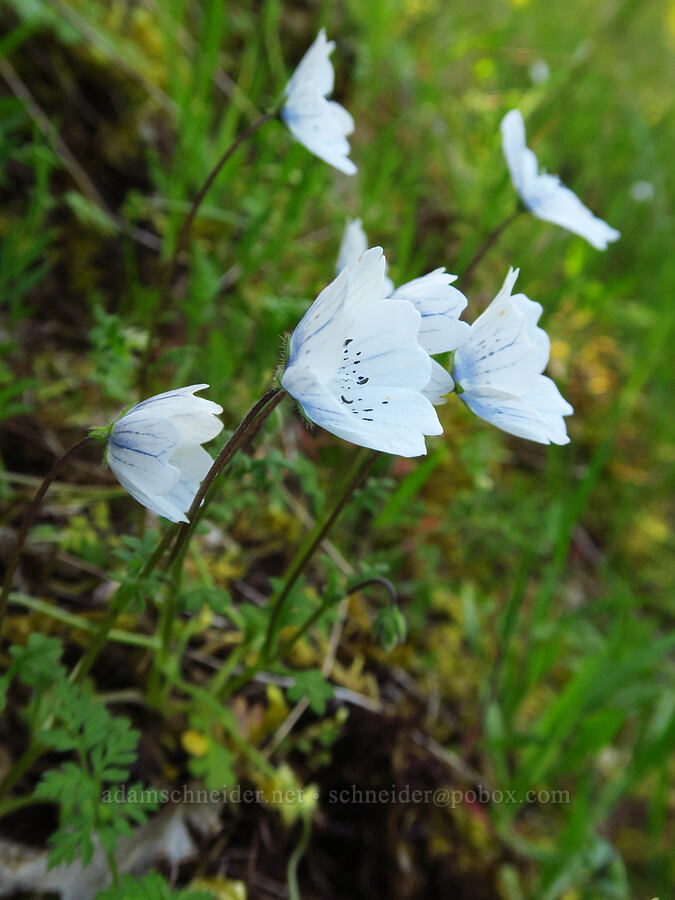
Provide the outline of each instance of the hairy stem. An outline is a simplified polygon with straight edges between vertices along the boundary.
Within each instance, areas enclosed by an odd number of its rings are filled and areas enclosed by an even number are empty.
[[[52,483],[60,472],[80,450],[84,446],[91,441],[91,437],[87,436],[75,444],[61,457],[54,464],[43,480],[34,497],[24,514],[23,521],[18,534],[14,551],[10,559],[5,573],[2,590],[0,594],[0,635],[1,632],[14,575],[17,569],[28,532],[35,518],[44,497]]]
[[[183,523],[180,527],[177,539],[167,562],[167,566],[172,565],[184,548],[192,535],[198,521],[208,505],[207,492],[222,470],[257,430],[262,421],[268,417],[285,396],[285,391],[280,388],[272,388],[251,408],[227,442],[203,480],[187,514],[190,523]]]

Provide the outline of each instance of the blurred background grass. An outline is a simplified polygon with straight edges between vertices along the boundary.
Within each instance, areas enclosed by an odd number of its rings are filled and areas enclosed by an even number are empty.
[[[491,300],[510,265],[522,267],[518,287],[544,305],[543,325],[553,339],[550,371],[575,408],[569,448],[547,448],[510,438],[479,421],[452,398],[442,412],[446,434],[421,462],[390,461],[332,537],[349,561],[387,569],[400,591],[411,630],[407,645],[388,657],[371,647],[366,600],[355,601],[333,676],[337,683],[382,701],[392,713],[386,725],[352,716],[322,773],[311,740],[281,747],[299,769],[322,784],[411,782],[467,788],[465,765],[494,789],[569,790],[570,803],[464,804],[455,810],[343,810],[341,828],[318,835],[307,856],[322,865],[336,897],[650,898],[670,896],[675,882],[672,849],[675,696],[672,659],[673,319],[674,4],[669,2],[383,0],[310,3],[203,0],[8,0],[1,10],[0,115],[0,385],[3,522],[12,524],[32,482],[63,448],[134,400],[135,376],[154,302],[159,258],[168,256],[190,199],[233,137],[279,97],[289,73],[322,25],[335,40],[336,96],[355,116],[353,154],[360,174],[349,180],[308,155],[277,122],[268,126],[226,166],[201,210],[171,306],[161,311],[161,352],[151,371],[152,392],[193,381],[208,381],[230,427],[267,385],[278,359],[280,333],[291,328],[332,274],[345,218],[359,215],[372,242],[383,245],[395,283],[442,265],[461,276],[471,318]],[[213,515],[228,534],[227,551],[191,574],[234,593],[237,578],[264,588],[290,553],[286,539],[302,530],[289,490],[312,512],[320,511],[328,482],[349,463],[350,449],[322,432],[308,434],[287,403],[266,441],[274,461],[227,492]],[[134,528],[138,513],[95,466],[84,462],[72,477],[92,490],[59,493],[41,528],[41,541],[81,563],[64,573],[56,555],[41,563],[40,593],[80,605],[110,561],[109,545]],[[539,163],[562,177],[595,212],[623,233],[605,254],[532,216],[520,216],[465,287],[460,273],[486,235],[516,204],[499,143],[499,121],[515,105],[522,110]],[[436,744],[435,767],[419,776],[409,738],[421,726]],[[322,661],[321,647],[307,644],[304,661]]]

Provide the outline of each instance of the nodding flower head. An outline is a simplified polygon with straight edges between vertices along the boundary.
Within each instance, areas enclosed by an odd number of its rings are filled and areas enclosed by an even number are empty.
[[[107,434],[105,460],[122,486],[143,506],[173,522],[187,522],[187,513],[202,481],[212,464],[212,456],[200,445],[219,434],[224,425],[218,417],[223,407],[194,394],[208,384],[198,384],[156,395],[134,406],[112,424]]]
[[[288,128],[296,139],[312,153],[343,173],[351,175],[356,173],[357,167],[349,158],[350,147],[347,138],[354,130],[354,119],[343,107],[327,98],[333,91],[334,71],[329,58],[336,44],[326,39],[326,31],[322,29],[314,42],[305,54],[288,83],[284,92],[286,99],[281,115]]]
[[[386,299],[384,284],[385,261],[381,248],[367,250],[356,262],[346,266],[328,287],[323,290],[295,329],[291,338],[289,363],[282,377],[282,385],[298,402],[310,420],[347,441],[377,450],[408,457],[426,454],[424,436],[443,433],[436,412],[423,393],[431,377],[431,358],[418,342],[421,315],[409,301]]]
[[[523,294],[510,295],[519,271],[511,269],[500,291],[488,307],[472,324],[463,343],[457,349],[454,358],[454,375],[460,397],[474,413],[508,433],[541,443],[565,444],[569,441],[563,416],[572,415],[573,409],[561,395],[553,381],[542,374],[549,360],[550,344],[547,334],[537,324],[543,308]]]
[[[597,249],[605,250],[608,244],[619,239],[620,233],[590,211],[573,192],[562,184],[557,176],[539,172],[537,158],[527,146],[523,118],[519,110],[511,110],[501,122],[501,129],[503,150],[512,181],[524,204],[537,218],[554,223],[584,238]]]

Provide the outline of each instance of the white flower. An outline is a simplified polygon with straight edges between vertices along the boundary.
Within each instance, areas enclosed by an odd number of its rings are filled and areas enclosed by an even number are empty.
[[[354,131],[353,117],[338,103],[326,99],[334,87],[334,70],[329,58],[335,46],[335,42],[326,40],[326,31],[322,28],[314,42],[305,54],[285,88],[286,101],[282,111],[282,118],[295,138],[314,154],[345,174],[352,175],[357,171],[355,164],[348,158],[350,147],[346,137]]]
[[[522,294],[510,295],[519,271],[511,269],[499,293],[488,307],[472,324],[466,339],[456,350],[454,362],[454,377],[461,398],[474,413],[508,433],[542,443],[565,444],[569,442],[563,417],[572,414],[573,408],[562,397],[553,381],[541,374],[548,363],[550,348],[549,338],[537,324],[542,311],[542,306]]]
[[[418,310],[422,318],[418,339],[421,346],[431,355],[454,351],[464,338],[469,328],[468,324],[458,319],[467,304],[466,296],[451,285],[458,277],[448,273],[443,268],[439,268],[396,289],[392,281],[385,275],[385,295],[398,300],[407,300]],[[338,274],[345,266],[357,261],[365,251],[367,240],[359,219],[347,223],[339,252],[337,266]],[[434,405],[445,403],[444,397],[454,388],[454,382],[448,371],[436,361],[432,360],[431,378],[423,392]]]
[[[224,425],[217,417],[223,410],[218,404],[194,395],[198,391],[207,388],[208,384],[198,384],[160,394],[139,403],[114,422],[107,437],[106,461],[120,483],[137,501],[152,511],[174,522],[187,522],[186,513],[190,508],[201,482],[212,465],[213,459],[201,445],[220,433]]]
[[[564,186],[556,175],[539,174],[536,156],[526,145],[525,128],[521,113],[515,109],[507,113],[501,123],[503,150],[513,183],[525,206],[537,217],[561,226],[587,240],[591,245],[600,250],[605,250],[609,242],[617,241],[621,234],[602,220],[594,216],[572,191]]]
[[[367,238],[362,226],[361,218],[347,221],[340,245],[336,267],[336,274],[340,273],[345,267],[358,261],[368,248]],[[389,296],[394,289],[393,281],[386,275],[386,264],[385,266],[384,286],[385,296]]]
[[[451,286],[458,276],[447,273],[444,268],[440,268],[402,285],[391,294],[391,299],[408,300],[418,310],[422,318],[418,339],[421,346],[431,355],[454,351],[465,339],[470,327],[466,322],[458,320],[468,301],[462,292]],[[454,388],[453,378],[437,360],[432,360],[431,378],[424,391],[425,396],[435,405],[445,403],[444,397]]]
[[[418,343],[421,315],[408,301],[387,299],[383,287],[385,262],[381,247],[367,250],[357,261],[346,266],[328,287],[323,290],[297,326],[291,338],[289,362],[281,380],[283,386],[299,403],[310,420],[343,439],[362,446],[406,457],[426,454],[424,436],[441,434],[442,430],[435,409],[422,393],[431,377],[431,358]]]

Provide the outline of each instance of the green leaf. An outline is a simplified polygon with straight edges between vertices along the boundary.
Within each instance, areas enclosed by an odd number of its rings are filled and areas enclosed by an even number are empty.
[[[99,892],[96,896],[96,900],[214,900],[214,895],[208,892],[185,890],[172,890],[162,876],[155,872],[151,872],[141,878],[130,875],[123,875],[119,884]]]
[[[307,697],[311,709],[318,715],[322,715],[325,711],[327,701],[333,697],[334,693],[333,687],[327,682],[321,672],[316,670],[310,670],[301,672],[294,672],[295,683],[287,689],[287,695],[294,703]]]

